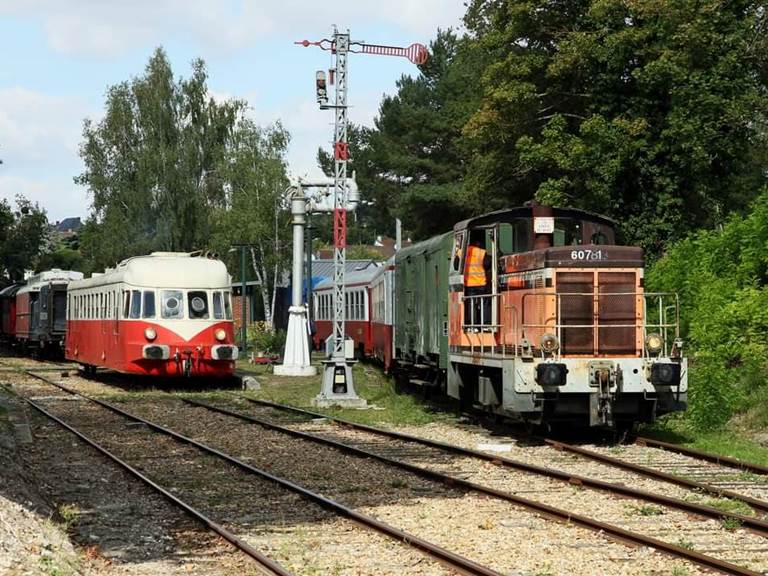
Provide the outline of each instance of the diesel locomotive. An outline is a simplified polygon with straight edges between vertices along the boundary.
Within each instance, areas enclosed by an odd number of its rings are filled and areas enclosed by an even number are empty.
[[[679,333],[679,303],[676,294],[648,292],[644,286],[644,260],[641,248],[616,244],[615,224],[610,219],[581,210],[531,205],[494,212],[457,223],[451,231],[402,249],[375,274],[365,293],[363,316],[371,323],[364,342],[356,342],[357,347],[382,360],[400,383],[437,389],[464,404],[527,422],[625,428],[637,422],[649,422],[662,414],[687,408],[687,363]]]

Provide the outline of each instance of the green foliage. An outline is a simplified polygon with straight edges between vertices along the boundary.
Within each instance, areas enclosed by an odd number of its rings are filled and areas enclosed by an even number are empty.
[[[54,268],[58,268],[64,270],[68,270],[85,271],[86,263],[80,251],[66,247],[61,247],[49,252],[43,254],[38,261],[37,268],[38,271],[47,270]]]
[[[23,279],[25,271],[34,270],[47,243],[49,234],[47,217],[45,211],[36,203],[31,202],[21,195],[16,195],[16,210],[4,199],[0,200],[0,264],[2,268],[0,274],[6,281],[17,282]]]
[[[651,290],[680,292],[684,312],[682,328],[690,349],[691,357],[689,422],[698,430],[716,428],[726,423],[734,413],[747,409],[765,386],[768,369],[768,189],[755,200],[752,212],[745,218],[731,217],[720,231],[702,231],[672,247],[647,273],[646,284]]]
[[[538,0],[474,0],[464,20],[478,50],[491,56],[481,78],[483,99],[464,129],[474,152],[468,176],[471,188],[490,202],[501,197],[513,204],[535,196],[542,202],[574,205],[618,217],[627,240],[644,246],[650,254],[658,254],[669,241],[684,238],[689,231],[721,222],[729,210],[744,209],[765,180],[765,131],[768,103],[764,97],[766,53],[758,54],[755,46],[765,15],[759,4],[655,0],[634,1],[612,0],[549,3]]]
[[[207,72],[202,60],[193,61],[191,78],[176,81],[165,52],[158,48],[147,64],[144,75],[108,88],[104,118],[97,123],[85,120],[80,153],[86,169],[75,181],[87,187],[92,201],[92,213],[82,232],[83,249],[98,269],[129,256],[159,250],[186,251],[207,246],[211,230],[211,210],[226,206],[226,182],[222,176],[237,119],[245,104],[239,101],[216,102],[207,90]]]
[[[248,344],[257,352],[261,352],[267,354],[282,355],[283,349],[285,343],[286,335],[284,331],[274,331],[271,326],[261,322],[250,324],[247,329]]]

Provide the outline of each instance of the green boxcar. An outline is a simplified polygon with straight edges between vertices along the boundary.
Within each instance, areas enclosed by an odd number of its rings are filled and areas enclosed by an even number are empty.
[[[397,295],[395,306],[395,357],[399,364],[415,364],[430,369],[431,376],[437,377],[438,371],[447,367],[448,347],[448,276],[453,238],[451,231],[400,250],[396,256],[396,274],[395,283]],[[423,383],[438,384],[428,380]]]

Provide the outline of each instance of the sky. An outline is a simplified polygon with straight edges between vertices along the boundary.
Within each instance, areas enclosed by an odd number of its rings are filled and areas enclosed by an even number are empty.
[[[50,0],[0,0],[0,160],[0,196],[11,201],[20,193],[44,207],[51,222],[74,216],[86,217],[90,209],[87,191],[72,180],[84,169],[78,153],[84,118],[100,120],[108,87],[141,74],[151,54],[160,45],[166,50],[177,78],[190,76],[190,62],[203,57],[208,67],[210,92],[217,98],[237,97],[247,100],[251,117],[264,126],[279,119],[292,135],[288,159],[291,177],[317,176],[316,151],[321,145],[329,149],[333,134],[333,113],[317,109],[314,91],[315,71],[331,67],[331,55],[317,48],[293,45],[296,40],[330,38],[333,25],[350,30],[352,40],[403,47],[416,42],[428,45],[438,28],[460,28],[464,9],[463,0],[355,0],[344,3],[313,0]],[[349,60],[349,118],[354,123],[372,125],[383,94],[393,94],[401,74],[417,74],[415,66],[403,58],[353,54]]]

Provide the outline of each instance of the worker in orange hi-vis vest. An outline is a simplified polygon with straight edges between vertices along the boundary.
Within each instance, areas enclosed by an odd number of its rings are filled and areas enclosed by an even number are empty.
[[[490,316],[491,312],[490,298],[471,298],[488,294],[491,260],[483,246],[482,240],[477,237],[473,237],[467,251],[464,267],[464,295],[469,298],[465,301],[465,324],[475,327],[492,323]]]

